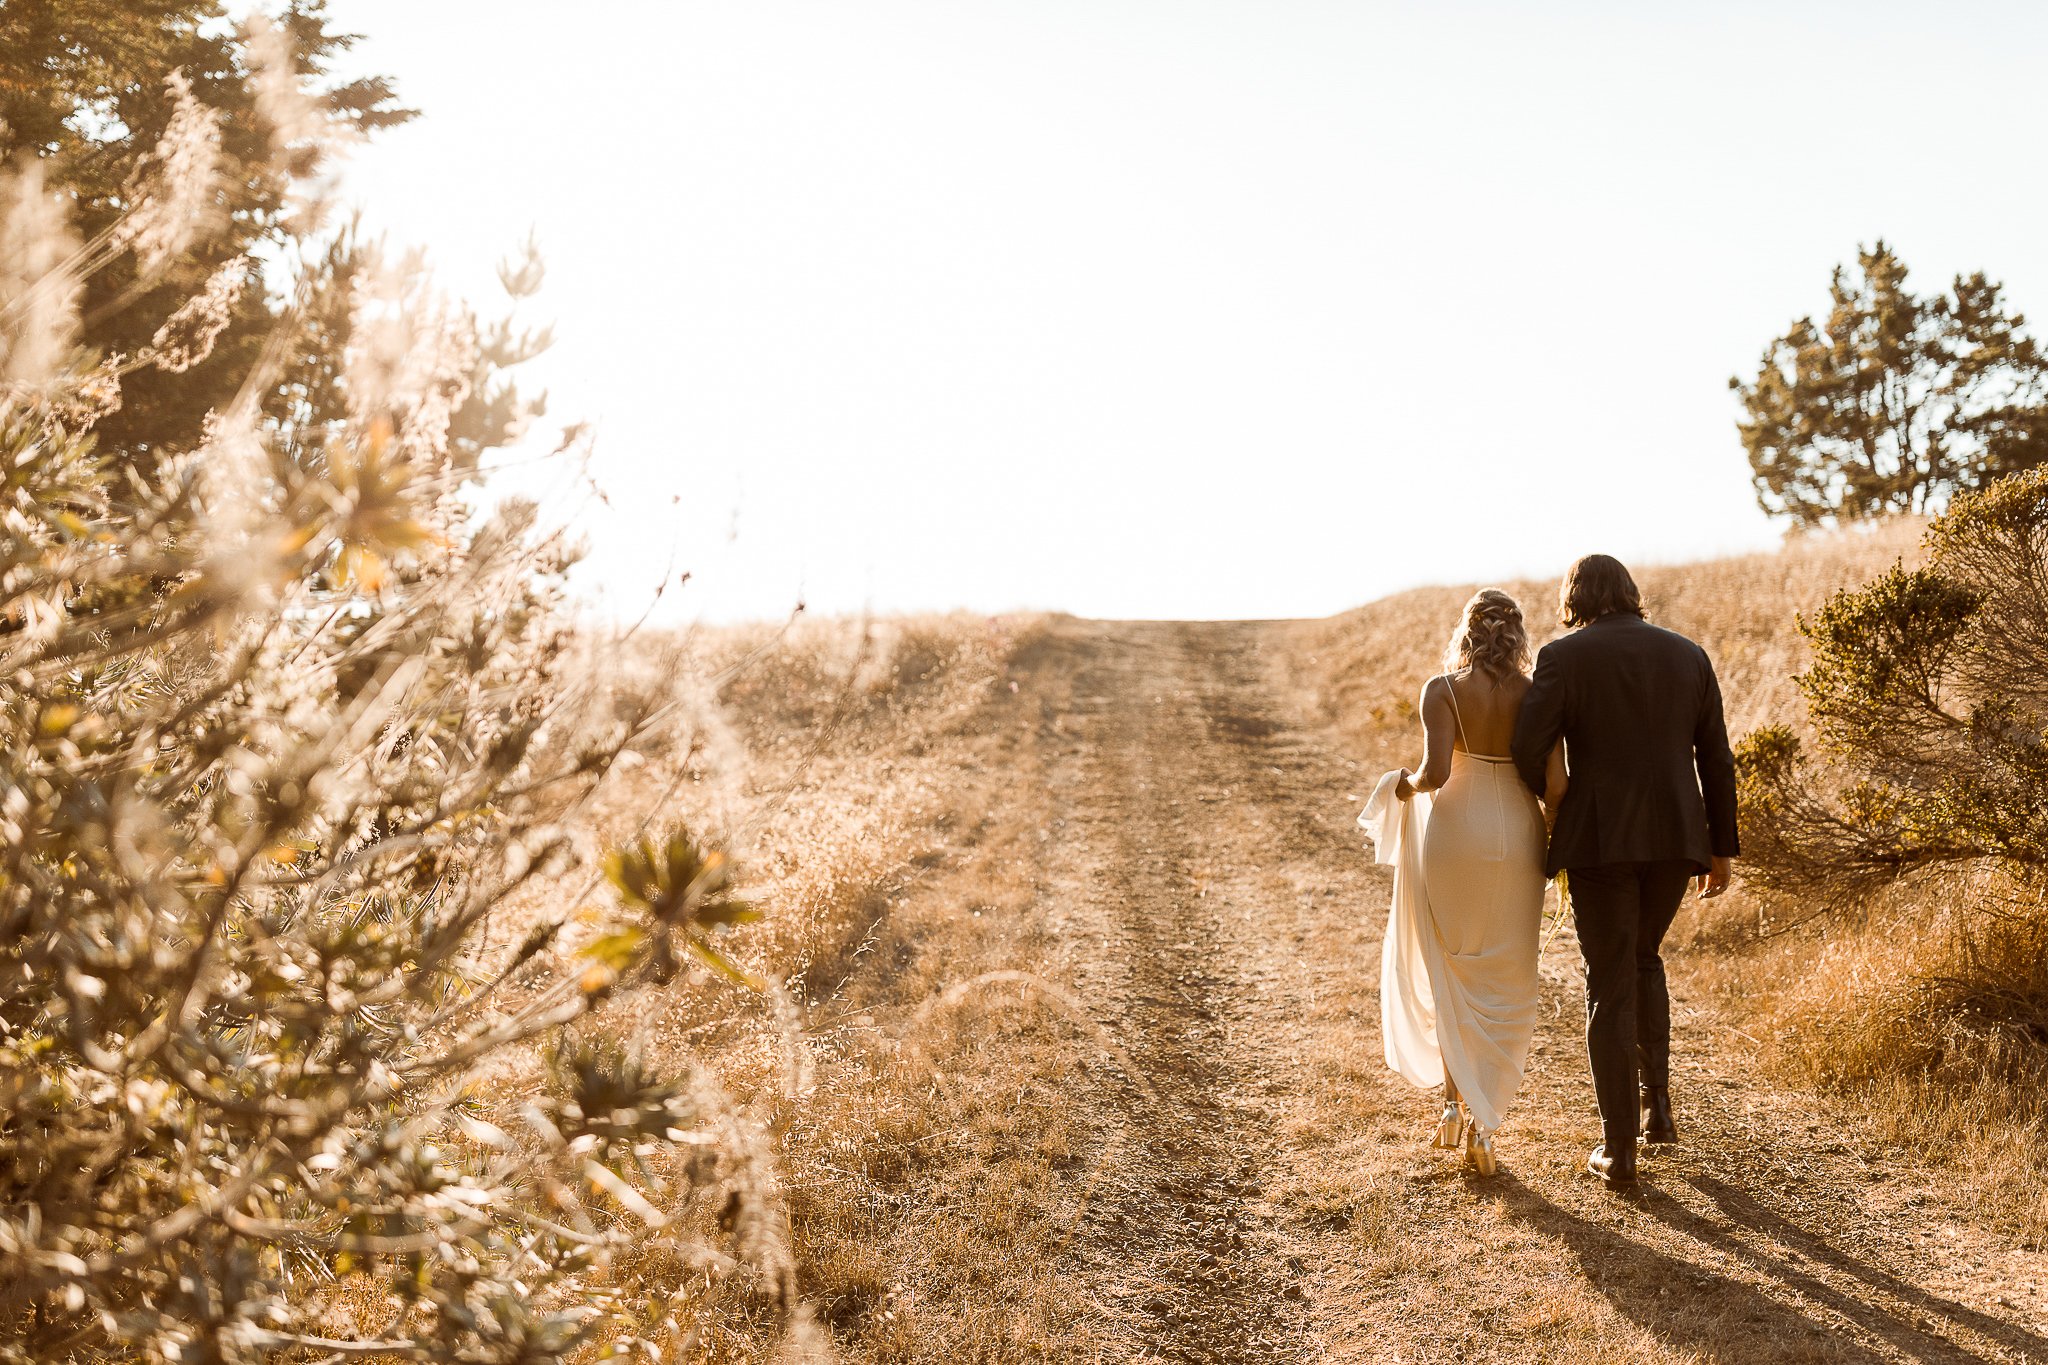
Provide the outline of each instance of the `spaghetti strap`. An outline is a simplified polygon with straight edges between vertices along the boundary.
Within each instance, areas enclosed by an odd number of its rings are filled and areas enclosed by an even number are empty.
[[[1469,741],[1464,734],[1461,714],[1455,692],[1455,688],[1449,675],[1439,675],[1444,683],[1452,704],[1458,741],[1470,753]]]

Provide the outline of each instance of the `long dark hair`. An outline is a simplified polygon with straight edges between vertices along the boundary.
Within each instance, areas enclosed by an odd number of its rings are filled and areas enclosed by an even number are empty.
[[[1568,627],[1578,627],[1606,615],[1623,612],[1639,617],[1643,616],[1639,589],[1626,568],[1617,560],[1605,554],[1592,554],[1580,558],[1571,565],[1562,582],[1560,593],[1560,620]]]

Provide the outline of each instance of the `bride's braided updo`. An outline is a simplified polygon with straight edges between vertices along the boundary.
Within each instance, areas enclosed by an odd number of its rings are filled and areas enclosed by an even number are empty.
[[[1530,646],[1521,609],[1515,599],[1501,590],[1489,588],[1478,591],[1465,605],[1461,621],[1452,633],[1443,662],[1446,673],[1469,667],[1477,669],[1500,683],[1527,672],[1531,661]]]

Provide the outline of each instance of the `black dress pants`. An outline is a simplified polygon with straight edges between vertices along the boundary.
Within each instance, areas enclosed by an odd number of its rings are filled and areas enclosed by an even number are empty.
[[[1568,868],[1568,893],[1586,972],[1588,1058],[1603,1125],[1603,1143],[1610,1154],[1634,1151],[1638,1130],[1638,1084],[1665,1088],[1669,1082],[1670,1009],[1660,945],[1698,868],[1688,859]]]

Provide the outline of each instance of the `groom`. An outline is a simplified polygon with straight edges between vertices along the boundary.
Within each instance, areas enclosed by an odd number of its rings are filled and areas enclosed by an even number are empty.
[[[1692,640],[1644,621],[1638,589],[1624,565],[1607,555],[1589,555],[1573,563],[1562,584],[1560,619],[1574,631],[1542,648],[1516,724],[1511,753],[1525,782],[1542,794],[1548,755],[1562,737],[1569,777],[1549,845],[1546,872],[1564,871],[1586,971],[1588,1053],[1604,1135],[1587,1166],[1611,1188],[1634,1183],[1640,1098],[1641,1139],[1648,1144],[1677,1141],[1669,1094],[1670,1005],[1659,947],[1693,877],[1700,877],[1703,898],[1725,892],[1738,851],[1734,773],[1718,684],[1707,654]]]

